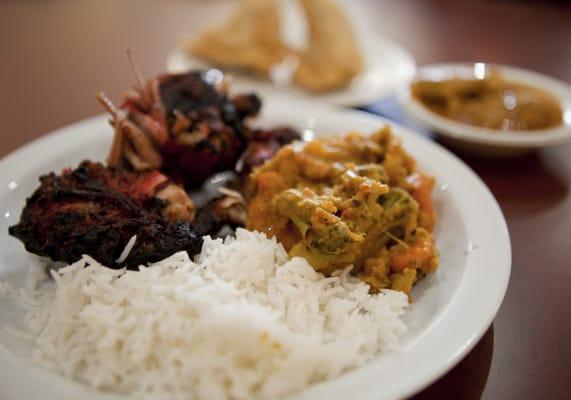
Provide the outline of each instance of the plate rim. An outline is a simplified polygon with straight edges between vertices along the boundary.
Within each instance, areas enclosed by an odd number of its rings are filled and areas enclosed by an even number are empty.
[[[474,347],[493,321],[505,296],[511,270],[511,245],[506,221],[497,202],[487,186],[469,167],[456,156],[437,144],[407,128],[401,126],[384,118],[360,111],[343,109],[308,101],[300,109],[305,111],[310,110],[313,114],[334,113],[346,118],[350,118],[362,121],[367,124],[378,127],[388,123],[394,128],[395,133],[410,141],[421,143],[434,151],[460,170],[470,180],[476,184],[479,194],[485,198],[487,206],[493,214],[493,219],[498,230],[495,234],[503,242],[499,249],[504,251],[501,255],[502,273],[500,279],[496,282],[491,296],[482,302],[486,312],[479,311],[478,321],[471,320],[458,329],[463,331],[462,345],[446,349],[445,354],[436,355],[432,360],[437,360],[437,365],[432,367],[418,366],[420,372],[400,381],[391,389],[384,393],[378,391],[365,393],[363,398],[371,399],[388,398],[401,398],[415,394],[435,381],[455,366]],[[32,154],[48,145],[82,129],[91,129],[90,125],[97,125],[106,120],[106,116],[96,116],[65,126],[24,145],[0,160],[0,185],[6,178],[9,165],[28,158]],[[441,315],[439,319],[446,319],[449,312],[458,309],[456,301],[461,302],[469,295],[475,295],[473,288],[469,293],[464,289],[467,279],[476,272],[469,273],[467,268],[459,283],[458,292],[453,299],[455,304],[447,304],[447,315]],[[291,398],[308,399],[325,386],[333,387],[340,379],[346,378],[347,374],[333,380],[314,385]],[[265,98],[265,109],[273,107],[278,108],[288,103],[291,109],[291,98],[275,96]],[[350,372],[351,376],[349,380],[354,380],[355,375],[361,376],[372,369],[368,363]],[[65,144],[65,148],[73,148],[74,144],[69,141]],[[0,374],[0,381],[7,381],[4,377]],[[398,361],[399,353],[393,356]],[[366,383],[372,384],[365,376]],[[435,330],[437,326],[432,326],[431,331]],[[2,357],[0,357],[0,368],[2,365]],[[434,322],[441,324],[442,320]]]

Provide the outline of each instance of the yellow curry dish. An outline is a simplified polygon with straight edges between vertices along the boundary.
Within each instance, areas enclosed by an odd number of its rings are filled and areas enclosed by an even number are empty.
[[[452,120],[470,125],[503,131],[510,130],[519,131],[538,130],[552,128],[562,123],[562,109],[559,101],[553,96],[542,90],[519,83],[504,80],[497,73],[483,79],[451,79],[440,81],[434,81],[422,80],[412,84],[411,88],[412,96],[418,100],[427,108],[439,115]]]
[[[281,242],[292,257],[297,256],[304,257],[318,271],[327,275],[353,264],[353,273],[370,285],[373,292],[387,287],[408,293],[417,281],[437,268],[438,257],[433,234],[435,215],[432,199],[433,177],[419,170],[413,158],[405,152],[397,139],[392,136],[390,128],[386,127],[370,136],[352,132],[342,137],[326,137],[307,142],[296,142],[283,148],[270,160],[251,174],[247,190],[249,201],[247,228],[265,233]]]

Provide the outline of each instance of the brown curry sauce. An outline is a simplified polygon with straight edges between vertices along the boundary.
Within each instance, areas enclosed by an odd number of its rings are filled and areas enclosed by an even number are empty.
[[[562,109],[558,100],[550,94],[540,89],[518,83],[507,81],[495,74],[483,79],[451,79],[439,81],[420,80],[412,84],[411,88],[412,96],[418,100],[430,110],[443,117],[462,123],[474,126],[503,131],[509,130],[520,131],[548,129],[560,125],[562,121]]]

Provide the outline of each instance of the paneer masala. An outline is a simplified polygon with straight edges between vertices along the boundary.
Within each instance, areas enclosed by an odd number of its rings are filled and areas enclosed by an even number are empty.
[[[327,275],[350,264],[354,266],[353,273],[369,284],[374,292],[387,287],[408,293],[417,281],[437,268],[438,256],[432,231],[435,223],[435,213],[432,200],[433,177],[419,170],[413,158],[407,154],[388,126],[369,136],[352,132],[342,137],[327,137],[305,142],[296,142],[279,150],[274,157],[251,174],[247,192],[250,201],[246,228],[266,233],[281,242],[292,257],[296,256],[305,257],[316,270]]]

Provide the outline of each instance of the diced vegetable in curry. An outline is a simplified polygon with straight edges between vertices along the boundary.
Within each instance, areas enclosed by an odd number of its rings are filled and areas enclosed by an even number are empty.
[[[426,274],[435,270],[439,262],[432,232],[435,220],[431,194],[434,183],[433,178],[417,169],[414,159],[404,152],[398,141],[391,135],[390,128],[386,127],[371,136],[351,133],[343,137],[320,138],[309,142],[297,142],[283,148],[269,161],[251,175],[248,192],[250,199],[247,228],[260,231],[277,238],[289,252],[290,256],[305,257],[316,270],[328,274],[352,264],[355,272],[376,291],[383,288],[389,288],[409,293],[415,282]]]

